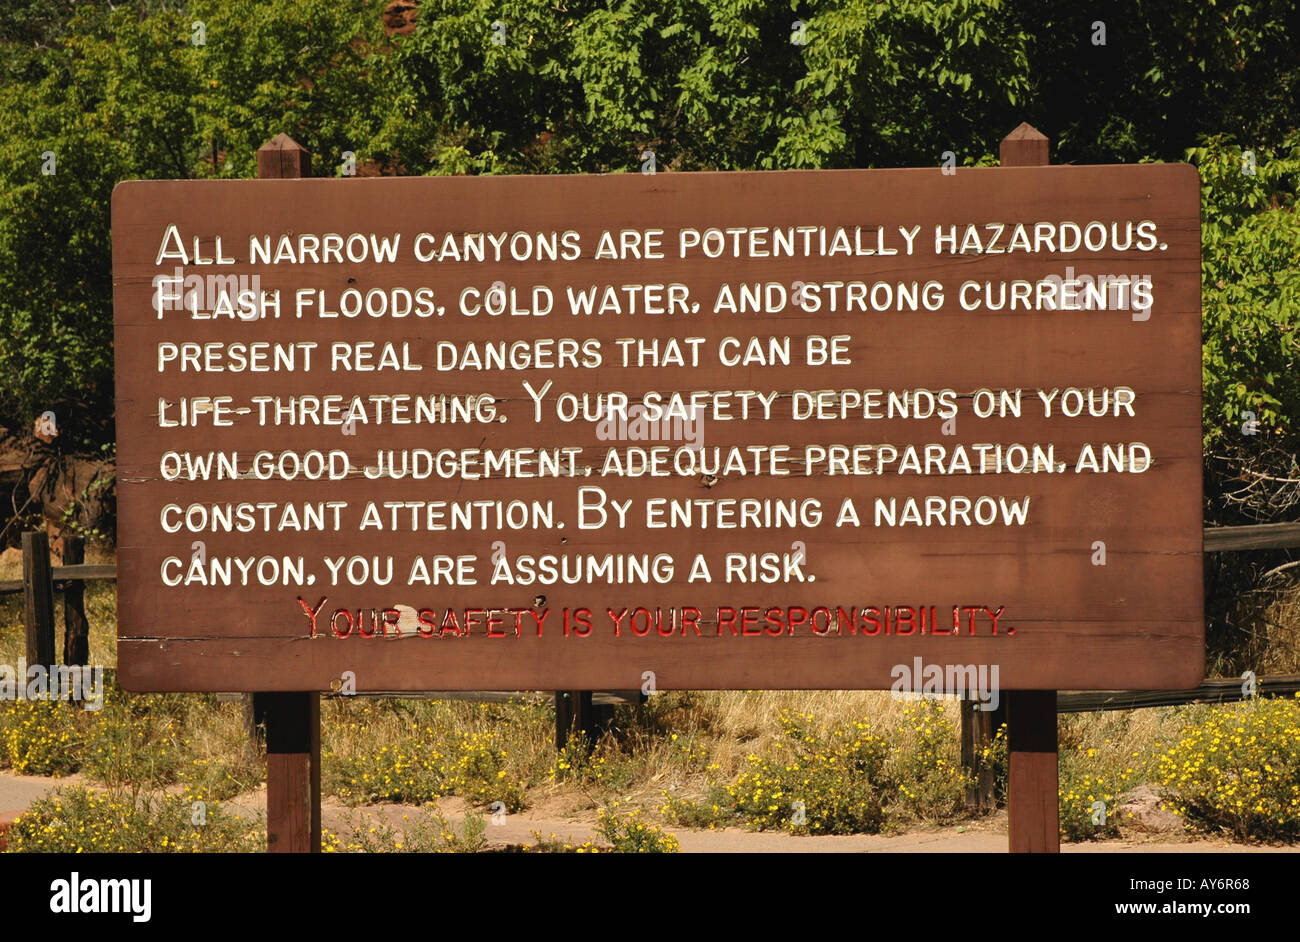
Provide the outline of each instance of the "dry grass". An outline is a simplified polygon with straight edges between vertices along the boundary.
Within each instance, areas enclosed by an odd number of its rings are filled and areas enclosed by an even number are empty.
[[[1263,610],[1262,617],[1266,639],[1256,672],[1261,675],[1280,674],[1300,674],[1300,581],[1290,588],[1278,592],[1274,601]]]
[[[780,717],[783,711],[813,715],[822,727],[850,719],[865,719],[882,729],[898,726],[908,702],[893,698],[888,691],[813,690],[809,691],[707,691],[668,695],[687,699],[688,707],[678,709],[670,718],[670,726],[681,735],[704,735],[710,742],[712,764],[716,765],[721,776],[733,775],[744,768],[748,754],[766,752],[781,735]],[[667,778],[674,767],[671,756],[666,756],[668,766],[659,778]]]
[[[114,581],[102,581],[89,582],[85,596],[85,610],[90,626],[90,663],[108,668],[116,668],[116,587]],[[18,657],[25,657],[26,645],[24,627],[24,598],[22,593],[0,593],[0,663],[16,665]],[[56,657],[62,661],[65,620],[63,594],[55,591],[55,605]],[[0,580],[8,578],[22,578],[20,569],[17,576],[0,576]]]
[[[1062,755],[1076,754],[1087,759],[1089,769],[1096,774],[1118,779],[1122,776],[1137,776],[1139,780],[1145,780],[1156,752],[1168,746],[1187,722],[1191,722],[1204,708],[1192,706],[1081,714],[1062,714],[1058,721],[1059,748]]]
[[[464,752],[464,740],[487,742],[504,752],[506,779],[526,787],[543,784],[554,759],[554,714],[547,700],[531,697],[505,703],[490,703],[452,700],[330,698],[322,703],[322,753],[343,761],[373,756],[386,750],[419,758],[436,753],[449,758]],[[330,784],[330,768],[326,764],[326,785]]]

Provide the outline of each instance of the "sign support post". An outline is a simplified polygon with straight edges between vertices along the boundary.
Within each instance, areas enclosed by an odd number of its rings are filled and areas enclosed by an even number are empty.
[[[1009,771],[1007,789],[1009,851],[1014,853],[1037,852],[1060,853],[1058,784],[1059,770],[1056,690],[1029,690],[1006,692]],[[1005,167],[1045,165],[1049,163],[1049,142],[1046,136],[1025,122],[1001,141],[1000,164]]]
[[[319,853],[321,845],[321,809],[319,692],[294,692],[257,693],[255,711],[263,712],[266,728],[267,762],[267,852],[294,853]],[[258,150],[258,178],[263,179],[295,179],[310,175],[310,154],[285,134],[279,134]]]
[[[320,744],[319,692],[274,692],[256,694],[264,710],[267,733],[267,834],[268,852],[295,853],[319,853],[321,844]]]

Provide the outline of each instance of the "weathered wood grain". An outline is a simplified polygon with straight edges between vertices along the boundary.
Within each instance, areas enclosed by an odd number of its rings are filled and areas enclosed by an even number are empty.
[[[999,664],[1004,689],[1193,687],[1203,675],[1198,179],[1186,165],[919,170],[411,179],[132,182],[118,186],[113,201],[119,445],[119,585],[122,682],[132,689],[323,690],[349,669],[362,690],[639,688],[648,669],[660,688],[888,688],[893,665],[910,662]],[[935,421],[820,421],[706,421],[703,445],[1046,442],[1067,455],[1084,442],[1142,441],[1153,449],[1154,468],[1140,475],[789,476],[641,479],[591,477],[614,498],[818,498],[831,518],[846,497],[869,509],[874,498],[943,495],[1032,496],[1030,524],[1022,528],[651,529],[635,519],[626,529],[578,530],[572,511],[573,479],[288,482],[159,480],[163,451],[343,449],[359,467],[381,449],[583,446],[588,465],[607,448],[590,423],[533,422],[521,380],[561,392],[771,389],[789,396],[806,389],[995,388],[1133,387],[1140,398],[1135,418],[976,420],[963,412],[951,437]],[[951,224],[1092,219],[1157,221],[1165,252],[853,258],[416,264],[405,251],[390,265],[250,266],[245,255],[252,232],[403,232],[405,248],[417,232],[577,230],[590,248],[602,229],[697,226],[922,225]],[[157,318],[149,305],[159,240],[171,221],[242,258],[232,272],[258,274],[265,289],[316,285],[336,296],[345,287],[430,286],[449,307],[465,285],[562,286],[682,282],[705,307],[723,282],[940,279],[949,287],[949,303],[933,313],[624,316],[468,318],[454,312],[426,320],[292,318],[253,324]],[[327,607],[538,608],[558,620],[564,608],[699,607],[707,629],[717,607],[1005,605],[1008,634],[984,636],[614,638],[611,632],[578,639],[548,630],[542,638],[309,639],[298,597]],[[312,341],[363,340],[409,344],[414,359],[430,363],[437,343],[595,336],[611,355],[618,337],[704,337],[706,351],[728,336],[807,336],[849,333],[852,367],[702,365],[688,370],[612,366],[563,371],[372,373],[158,374],[157,342],[253,340]],[[160,533],[157,516],[162,503],[347,500],[353,515],[366,500],[554,500],[565,529],[375,533]],[[273,395],[491,394],[507,423],[357,427],[355,436],[316,427],[158,428],[158,399],[220,393]],[[956,281],[1067,274],[1150,274],[1158,302],[1148,322],[1121,312],[961,311],[950,296]],[[396,556],[393,586],[327,588],[320,564],[315,585],[163,588],[158,567],[169,554],[188,560],[193,540],[203,540],[208,556]],[[678,559],[676,576],[666,585],[488,586],[489,556],[499,540],[509,555],[668,552]],[[788,552],[802,540],[815,583],[725,585],[686,582],[694,553],[716,563],[728,552]],[[441,553],[478,556],[480,585],[406,588],[402,560]],[[1094,542],[1106,543],[1107,566],[1091,565]]]

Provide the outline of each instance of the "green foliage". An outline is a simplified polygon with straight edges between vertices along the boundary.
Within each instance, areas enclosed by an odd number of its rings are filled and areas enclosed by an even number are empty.
[[[861,3],[649,2],[630,0],[610,6],[587,2],[552,8],[519,0],[445,0],[422,6],[416,34],[401,47],[395,62],[397,108],[380,138],[393,163],[411,172],[592,172],[638,170],[645,150],[653,150],[657,169],[777,169],[941,162],[942,151],[951,149],[970,162],[987,153],[1011,125],[1014,106],[1028,90],[1028,36],[1010,28],[1002,0],[962,0],[956,3]],[[505,24],[504,43],[492,42],[494,21]]]
[[[191,802],[173,795],[151,794],[137,798],[76,787],[58,790],[37,800],[11,825],[6,848],[8,852],[68,853],[124,852],[131,853],[206,852],[249,852],[263,849],[266,840],[264,829],[209,802],[198,817]]]
[[[60,525],[65,532],[81,536],[89,541],[103,545],[111,545],[113,539],[106,527],[83,524],[82,519],[90,516],[88,509],[91,503],[103,502],[108,495],[114,495],[116,479],[113,475],[105,473],[101,470],[82,488],[74,495],[70,497],[60,515]],[[100,447],[101,453],[107,455],[115,451],[112,443],[106,443]]]
[[[782,712],[781,721],[783,736],[766,755],[750,754],[750,767],[727,788],[733,811],[751,828],[786,830],[796,833],[821,834],[876,833],[884,826],[885,767],[890,742],[863,721],[847,721],[823,730],[814,725],[812,716]]]
[[[611,846],[614,852],[625,853],[678,853],[681,847],[676,837],[663,831],[660,827],[644,822],[640,811],[618,812],[616,802],[612,807],[598,809],[598,831]]]
[[[1058,160],[1085,163],[1136,162],[1143,159],[1178,160],[1188,146],[1209,135],[1225,132],[1254,146],[1278,141],[1295,128],[1300,90],[1300,48],[1294,41],[1300,29],[1300,8],[1291,0],[1259,0],[1255,2],[1186,2],[1182,0],[1107,0],[1085,4],[1051,0],[1020,0],[1013,4],[1015,18],[1034,35],[1031,65],[1034,89],[1023,118],[1051,135]],[[1097,22],[1105,25],[1105,46],[1094,43]]]
[[[256,148],[278,132],[287,132],[314,153],[318,170],[338,162],[346,149],[362,155],[377,123],[387,57],[368,55],[382,39],[381,4],[374,2],[333,3],[322,0],[194,0],[183,10],[156,4],[105,6],[81,4],[63,16],[48,16],[36,5],[15,4],[16,19],[0,30],[0,124],[7,132],[0,140],[0,376],[0,423],[25,426],[46,409],[56,412],[63,440],[83,446],[112,438],[112,315],[110,195],[116,182],[127,179],[253,176]],[[205,45],[195,45],[193,23],[204,23]]]
[[[1189,725],[1158,761],[1158,780],[1180,815],[1196,830],[1224,833],[1242,841],[1279,840],[1293,842],[1300,838],[1300,694],[1292,698],[1265,699],[1208,710],[1202,722]]]
[[[1218,136],[1187,153],[1202,175],[1203,370],[1205,439],[1208,450],[1230,437],[1233,444],[1239,441],[1244,412],[1254,412],[1263,435],[1290,436],[1300,430],[1300,265],[1300,217],[1296,213],[1296,195],[1300,187],[1300,134],[1293,134],[1279,150],[1260,149],[1243,158],[1243,149]]]

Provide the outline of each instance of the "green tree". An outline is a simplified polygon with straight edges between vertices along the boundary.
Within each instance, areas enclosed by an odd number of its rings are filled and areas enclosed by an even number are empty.
[[[1300,134],[1293,134],[1282,148],[1247,152],[1218,136],[1187,153],[1202,175],[1203,368],[1204,428],[1207,450],[1239,441],[1245,412],[1254,413],[1263,435],[1291,438],[1300,430],[1300,217],[1296,213],[1296,199],[1300,186]]]
[[[186,7],[81,5],[65,16],[47,15],[38,4],[14,4],[15,17],[0,34],[0,66],[7,75],[0,94],[0,242],[0,422],[27,426],[41,411],[54,410],[67,440],[84,443],[112,438],[112,317],[110,193],[124,179],[254,175],[257,147],[281,130],[300,140],[329,169],[347,149],[359,154],[376,131],[386,62],[379,2],[338,4],[324,0],[197,0]]]
[[[1028,89],[1028,36],[1012,27],[1003,0],[880,3],[830,2],[771,4],[754,0],[581,2],[555,7],[518,0],[439,0],[422,6],[417,30],[395,56],[396,107],[375,146],[387,162],[410,172],[601,172],[639,169],[645,149],[653,150],[659,170],[779,169],[940,163],[948,149],[969,164],[994,151]]]
[[[1247,147],[1277,145],[1297,124],[1297,103],[1300,99],[1300,7],[1292,0],[1189,2],[1185,0],[1105,0],[1084,4],[1063,0],[1013,0],[1014,16],[1034,38],[1031,56],[1033,91],[1023,118],[1051,135],[1058,160],[1083,163],[1136,162],[1144,159],[1181,160],[1187,148],[1214,134],[1226,133]]]

